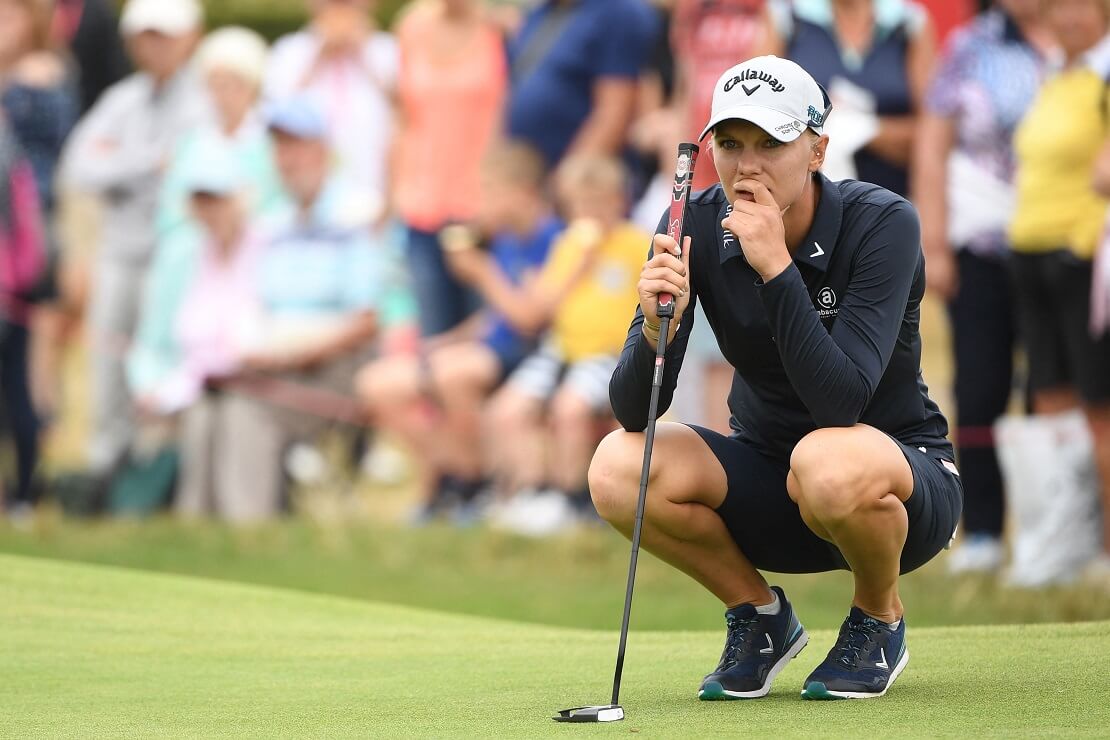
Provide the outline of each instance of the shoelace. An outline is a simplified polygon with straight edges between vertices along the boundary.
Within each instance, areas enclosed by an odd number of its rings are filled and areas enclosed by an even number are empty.
[[[727,621],[727,631],[726,644],[722,654],[718,670],[726,670],[739,662],[744,655],[747,646],[750,641],[749,637],[759,620],[757,616],[746,618],[729,617]]]
[[[862,658],[862,652],[874,636],[887,628],[883,623],[869,617],[859,621],[849,621],[844,624],[842,638],[838,640],[836,661],[850,669],[856,667]]]

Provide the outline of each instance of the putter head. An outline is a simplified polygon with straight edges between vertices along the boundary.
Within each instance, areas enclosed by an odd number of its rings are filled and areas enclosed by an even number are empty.
[[[560,710],[558,715],[553,717],[554,721],[565,722],[612,722],[624,719],[624,711],[620,705],[601,705],[599,706],[589,706]]]

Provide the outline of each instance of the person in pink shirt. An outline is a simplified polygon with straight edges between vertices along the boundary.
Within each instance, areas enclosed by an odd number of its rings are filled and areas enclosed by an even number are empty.
[[[671,40],[677,67],[676,105],[682,118],[685,140],[694,141],[709,116],[714,87],[719,76],[727,69],[740,62],[770,52],[770,23],[766,0],[677,0],[673,13]],[[707,188],[718,182],[711,161],[696,169],[693,186],[696,190]],[[712,160],[712,150],[710,145],[702,155]]]
[[[249,400],[212,389],[219,380],[237,375],[255,348],[264,317],[258,287],[259,260],[265,242],[249,227],[241,174],[227,148],[210,139],[197,147],[197,155],[184,178],[191,212],[200,226],[194,244],[198,259],[183,276],[187,284],[171,319],[172,357],[157,372],[137,366],[150,363],[142,352],[132,357],[133,376],[151,379],[139,392],[139,409],[150,416],[179,415],[181,474],[173,503],[178,513],[193,516],[216,513],[235,522],[259,519],[272,512],[276,503],[258,495],[250,466],[262,462],[278,463],[265,454],[243,454],[246,449],[279,448],[276,432],[253,411]],[[158,314],[166,292],[159,283],[175,276],[157,275],[148,283],[143,311]]]
[[[478,305],[446,268],[436,233],[450,223],[470,221],[476,214],[479,200],[479,165],[486,148],[496,133],[508,80],[503,38],[481,0],[424,0],[411,5],[394,29],[401,54],[398,87],[400,130],[395,162],[394,204],[408,231],[408,262],[420,307],[421,331],[427,337],[452,329]]]

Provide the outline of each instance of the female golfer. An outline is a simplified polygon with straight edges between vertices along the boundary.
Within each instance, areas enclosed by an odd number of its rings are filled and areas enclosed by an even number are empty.
[[[736,370],[730,401],[732,435],[726,436],[695,426],[665,423],[658,426],[642,538],[644,547],[697,580],[726,605],[727,639],[719,666],[700,684],[701,699],[754,698],[768,694],[774,677],[809,639],[781,588],[769,586],[760,570],[794,573],[850,569],[855,585],[851,609],[828,656],[804,681],[803,698],[868,698],[882,696],[907,664],[906,627],[897,586],[899,574],[923,565],[949,543],[961,511],[962,494],[946,423],[921,378],[919,320],[925,277],[917,214],[906,200],[876,186],[853,181],[831,182],[819,173],[829,140],[821,133],[830,108],[823,89],[794,62],[766,55],[731,68],[719,79],[705,135],[711,133],[719,185],[690,196],[683,245],[659,233],[639,281],[640,304],[610,386],[611,403],[623,429],[606,437],[593,459],[588,479],[598,513],[627,536],[632,531],[658,332],[657,295],[667,291],[676,297],[677,322],[666,357],[661,410],[671,401],[694,314],[694,299],[700,300],[724,356]]]

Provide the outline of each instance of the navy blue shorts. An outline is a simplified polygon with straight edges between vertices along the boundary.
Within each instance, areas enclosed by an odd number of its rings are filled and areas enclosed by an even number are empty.
[[[717,510],[737,545],[757,569],[782,573],[810,573],[849,569],[844,557],[834,545],[818,537],[803,521],[797,505],[790,499],[786,487],[788,462],[766,456],[744,441],[700,427],[690,425],[703,439],[721,464],[727,476],[728,492],[724,501]],[[901,555],[901,573],[909,572],[925,564],[950,543],[962,510],[962,486],[958,475],[946,468],[945,463],[951,464],[951,454],[945,450],[923,450],[899,443],[912,470],[914,481],[913,493],[905,503],[909,522],[908,536]]]

